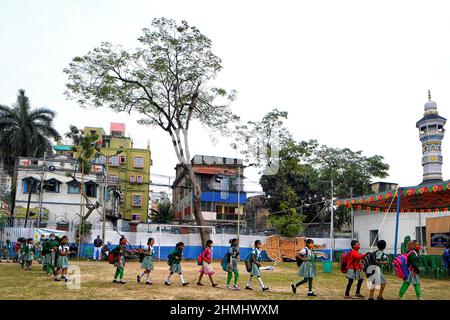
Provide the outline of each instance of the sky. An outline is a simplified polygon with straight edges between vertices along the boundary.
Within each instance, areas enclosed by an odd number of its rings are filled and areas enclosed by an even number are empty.
[[[57,112],[55,124],[57,130],[63,134],[71,124],[78,126],[100,126],[109,132],[109,122],[124,122],[137,147],[146,147],[149,140],[153,159],[152,173],[173,176],[177,160],[169,137],[158,129],[141,126],[135,122],[140,116],[115,113],[107,109],[82,109],[63,95],[67,78],[62,71],[74,56],[84,55],[105,40],[132,49],[137,47],[142,28],[149,27],[153,18],[163,17],[188,21],[213,41],[213,51],[223,60],[223,69],[215,82],[225,88],[237,90],[237,99],[232,105],[232,110],[245,121],[258,119],[275,107],[290,112],[286,124],[297,140],[314,139],[327,146],[363,151],[366,156],[381,154],[390,166],[388,181],[405,186],[416,185],[422,181],[421,146],[415,124],[422,116],[429,89],[441,115],[450,118],[450,18],[450,1],[384,1],[300,1],[229,0],[225,1],[183,0],[147,1],[85,0],[74,1],[40,0],[2,0],[0,4],[0,103],[10,105],[15,101],[18,89],[25,89],[33,107],[49,107]],[[231,157],[239,156],[229,145],[230,141],[224,137],[213,143],[198,124],[190,135],[191,153]],[[450,179],[450,145],[446,136],[443,142],[443,179]],[[247,170],[246,190],[259,190],[257,172]],[[164,182],[169,178],[153,175],[153,182]]]

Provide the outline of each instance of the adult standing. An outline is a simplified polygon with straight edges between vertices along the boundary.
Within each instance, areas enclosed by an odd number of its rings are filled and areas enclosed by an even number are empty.
[[[94,241],[94,252],[93,259],[99,261],[101,260],[102,250],[103,245],[103,241],[100,237],[100,235],[97,235],[97,237]],[[97,260],[96,258],[97,256]]]

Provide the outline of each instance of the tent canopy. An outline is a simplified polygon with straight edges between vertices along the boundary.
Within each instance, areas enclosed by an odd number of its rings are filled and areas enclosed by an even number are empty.
[[[401,192],[399,212],[431,212],[450,211],[450,180],[433,184],[399,188],[398,192]],[[396,212],[398,195],[396,191],[390,191],[364,196],[337,200],[335,204],[339,207],[344,206],[348,208],[352,207],[356,210],[363,211],[388,212]]]

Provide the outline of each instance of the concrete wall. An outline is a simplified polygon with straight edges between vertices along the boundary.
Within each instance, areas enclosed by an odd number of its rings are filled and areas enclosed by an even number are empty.
[[[379,240],[384,239],[387,243],[386,253],[394,253],[396,214],[394,213],[381,213],[360,211],[362,212],[355,212],[354,219],[354,224],[355,236],[360,242],[362,252],[369,251],[371,245],[370,243],[370,230],[379,230]],[[448,216],[450,216],[450,212],[440,212],[438,213],[400,213],[399,220],[399,226],[397,250],[400,253],[400,246],[403,241],[405,236],[410,236],[412,240],[419,237],[416,233],[416,229],[419,225],[419,218],[420,216],[422,226],[426,227],[426,218]],[[382,226],[381,224],[386,214],[386,219]],[[425,247],[425,238],[423,242]]]

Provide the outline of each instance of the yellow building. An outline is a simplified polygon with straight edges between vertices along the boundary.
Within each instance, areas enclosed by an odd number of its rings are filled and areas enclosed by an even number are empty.
[[[108,177],[110,189],[115,189],[121,193],[121,198],[118,218],[134,221],[148,221],[148,213],[151,158],[151,154],[149,146],[145,149],[134,148],[131,138],[125,136],[125,125],[121,123],[111,123],[110,133],[108,136],[103,129],[98,127],[85,127],[83,131],[84,135],[97,134],[99,138],[96,143],[102,155],[98,159],[100,163],[105,163],[106,157],[109,159],[107,167],[108,173]],[[108,215],[114,215],[114,210],[110,210]],[[116,154],[120,149],[121,153]]]

